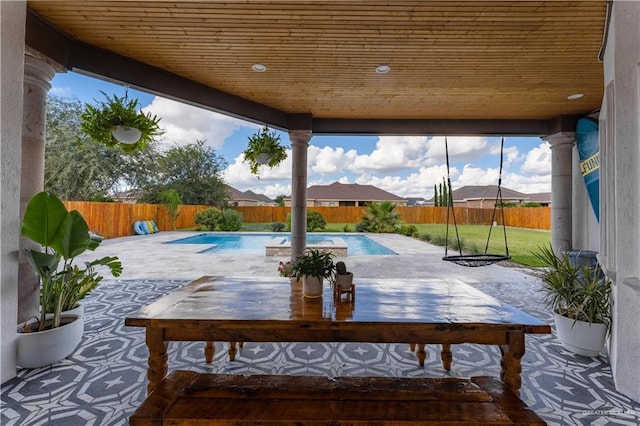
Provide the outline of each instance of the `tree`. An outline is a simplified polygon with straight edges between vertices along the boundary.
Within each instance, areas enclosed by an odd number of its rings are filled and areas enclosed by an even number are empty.
[[[443,191],[442,195],[443,201],[443,206],[449,206],[450,203],[449,198],[450,193],[449,192],[449,188],[447,184],[447,182],[443,176],[443,187],[442,185]]]
[[[225,205],[228,199],[228,191],[220,175],[226,166],[226,162],[222,157],[217,155],[211,147],[205,145],[205,141],[197,141],[193,144],[181,146],[176,145],[165,153],[156,158],[157,168],[153,171],[153,175],[148,184],[142,187],[143,193],[142,202],[159,203],[161,193],[170,189],[177,191],[182,197],[183,204],[194,204],[211,205],[221,207]]]
[[[284,200],[286,196],[287,195],[282,194],[280,195],[279,195],[273,200],[279,205],[277,206],[283,207],[284,205]]]
[[[443,190],[442,183],[440,183],[439,186],[439,205],[441,206],[445,206],[444,201],[443,194]]]
[[[374,202],[370,202],[361,223],[364,229],[370,232],[380,233],[383,232],[395,232],[396,225],[400,222],[400,215],[394,211],[396,205],[389,201],[385,201],[378,203]]]
[[[437,184],[434,184],[434,206],[437,207],[439,206],[438,193],[438,191]]]
[[[160,196],[171,218],[173,226],[173,230],[175,231],[176,227],[175,223],[181,212],[179,208],[182,203],[182,199],[180,195],[176,190],[171,188],[161,193]]]
[[[110,200],[121,185],[136,188],[149,181],[150,172],[154,167],[153,160],[157,157],[155,145],[148,145],[143,151],[125,155],[120,150],[112,149],[96,143],[85,137],[81,129],[80,117],[84,109],[82,103],[77,99],[68,99],[49,94],[47,102],[45,158],[45,189],[54,193],[60,198],[66,200],[88,200],[99,201]]]
[[[101,200],[108,199],[110,192],[117,182],[120,175],[119,162],[114,159],[117,155],[83,137],[80,127],[80,116],[83,110],[82,103],[76,99],[67,99],[50,94],[47,98],[44,188],[64,200]]]

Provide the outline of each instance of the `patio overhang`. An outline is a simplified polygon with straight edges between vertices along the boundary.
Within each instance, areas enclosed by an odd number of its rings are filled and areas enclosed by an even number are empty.
[[[26,45],[59,63],[65,69],[109,79],[159,95],[284,130],[290,130],[300,114],[311,117],[305,129],[317,134],[472,135],[542,135],[573,130],[576,118],[599,108],[603,91],[602,65],[598,58],[605,26],[606,1],[554,2],[476,1],[472,2],[414,1],[396,5],[383,2],[298,2],[283,4],[267,1],[211,3],[177,2],[170,5],[161,1],[133,2],[111,1],[94,2],[28,1]],[[267,72],[258,73],[250,70],[253,63],[265,64]],[[392,68],[388,74],[375,73],[376,66],[386,64]],[[566,96],[581,92],[584,97],[570,101]]]

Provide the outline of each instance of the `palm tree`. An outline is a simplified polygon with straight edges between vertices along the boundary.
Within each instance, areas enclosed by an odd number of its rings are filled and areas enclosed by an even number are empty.
[[[395,232],[395,227],[400,221],[400,214],[394,211],[396,205],[389,201],[384,201],[379,203],[373,202],[369,203],[367,209],[364,214],[363,220],[369,232],[379,233],[386,232]]]

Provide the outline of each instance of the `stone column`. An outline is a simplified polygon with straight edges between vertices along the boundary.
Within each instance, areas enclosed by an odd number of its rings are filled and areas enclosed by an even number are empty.
[[[44,184],[44,162],[45,140],[46,105],[47,93],[51,86],[50,81],[55,73],[55,67],[46,61],[27,54],[25,58],[24,69],[24,89],[21,174],[20,193],[20,218],[22,218],[29,199],[35,194],[43,190]],[[39,301],[39,282],[31,266],[22,254],[19,257],[18,318],[18,322],[22,322],[37,313]],[[38,246],[21,237],[20,249]]]
[[[575,140],[575,132],[562,132],[547,136],[544,138],[550,145],[552,157],[552,179],[551,202],[551,242],[553,251],[558,254],[572,249],[572,151]]]
[[[289,132],[289,136],[292,143],[292,189],[291,212],[291,259],[294,260],[305,252],[306,245],[307,197],[306,198],[307,184],[307,153],[309,142],[312,136],[311,131],[303,130],[293,130]]]
[[[0,230],[0,337],[0,382],[4,384],[8,380],[16,376],[16,332],[18,300],[18,260],[20,227],[19,206],[20,202],[21,144],[24,68],[26,5],[24,1],[0,2],[0,40],[2,65],[0,75]]]

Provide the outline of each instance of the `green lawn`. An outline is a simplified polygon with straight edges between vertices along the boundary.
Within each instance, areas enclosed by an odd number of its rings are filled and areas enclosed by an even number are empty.
[[[506,227],[507,243],[512,261],[523,265],[536,267],[543,266],[531,253],[537,251],[538,247],[549,245],[551,236],[550,231]],[[458,231],[463,247],[463,251],[484,253],[486,243],[490,227],[483,225],[458,225]],[[491,238],[488,253],[495,254],[505,254],[503,227],[492,227],[491,232]],[[428,224],[417,224],[419,235],[427,234],[431,236],[432,242],[439,239],[443,240],[446,232],[446,225]],[[449,225],[449,254],[456,254],[457,250],[451,250],[452,243],[455,239],[455,228]]]
[[[530,253],[537,251],[538,247],[548,245],[551,237],[550,231],[507,227],[507,241],[512,262],[527,266],[537,267],[544,266]],[[463,246],[463,252],[476,252],[483,253],[487,239],[489,229],[488,225],[459,225],[458,230]],[[422,240],[427,233],[430,237],[430,243],[435,244],[444,240],[447,225],[427,224],[415,224]],[[491,232],[491,238],[488,252],[492,254],[505,254],[503,227],[492,227]],[[263,232],[270,232],[270,223],[244,223],[240,231]],[[329,223],[323,232],[345,232],[345,225],[351,233],[355,231],[355,224],[339,223]],[[450,224],[449,229],[449,254],[454,255],[458,250],[451,247],[455,239],[455,228]]]

